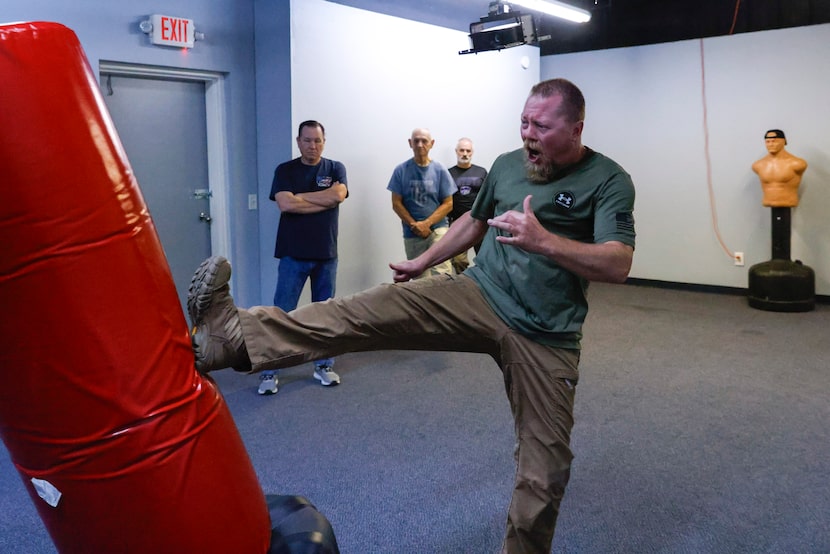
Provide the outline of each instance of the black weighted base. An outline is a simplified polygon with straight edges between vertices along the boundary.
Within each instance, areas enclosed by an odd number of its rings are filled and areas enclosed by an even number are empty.
[[[813,270],[799,261],[793,261],[785,259],[773,259],[768,261],[753,265],[749,270],[749,305],[754,308],[771,311],[782,312],[804,312],[813,310],[815,306],[815,275]]]
[[[332,528],[328,520],[306,498],[299,496],[277,495],[265,495],[271,519],[272,531],[271,545],[268,554],[339,554],[339,548]]]

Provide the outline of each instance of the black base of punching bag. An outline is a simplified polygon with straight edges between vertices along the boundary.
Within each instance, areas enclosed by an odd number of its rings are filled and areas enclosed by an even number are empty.
[[[306,498],[299,496],[277,495],[265,495],[271,519],[272,531],[271,543],[268,554],[339,554],[339,548],[332,528],[329,521]]]
[[[768,261],[753,265],[749,270],[749,305],[754,308],[770,311],[783,312],[804,312],[813,310],[815,306],[815,275],[813,270],[799,261],[792,261],[788,259],[773,259]]]

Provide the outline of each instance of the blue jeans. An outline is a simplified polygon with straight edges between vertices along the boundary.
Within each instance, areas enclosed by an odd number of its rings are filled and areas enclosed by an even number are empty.
[[[287,312],[296,309],[306,281],[310,279],[312,303],[327,300],[334,297],[337,266],[337,258],[326,260],[304,260],[291,257],[282,257],[278,269],[278,277],[273,302],[275,306]],[[314,361],[315,367],[327,366],[332,367],[334,362],[333,357]]]

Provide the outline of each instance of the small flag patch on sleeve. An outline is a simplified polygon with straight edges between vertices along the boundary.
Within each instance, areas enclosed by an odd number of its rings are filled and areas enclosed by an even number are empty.
[[[634,220],[632,212],[620,212],[616,214],[616,225],[618,231],[630,232],[634,232]]]

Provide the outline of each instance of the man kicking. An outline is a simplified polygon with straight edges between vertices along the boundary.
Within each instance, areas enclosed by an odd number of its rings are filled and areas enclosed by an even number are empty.
[[[194,275],[188,300],[197,370],[204,372],[227,367],[253,372],[276,369],[350,352],[393,349],[480,352],[491,355],[501,369],[515,425],[517,469],[502,553],[549,553],[573,455],[569,447],[583,323],[588,309],[586,294],[589,281],[624,282],[632,264],[635,236],[633,214],[635,191],[630,177],[617,163],[581,144],[586,103],[580,90],[566,79],[551,79],[533,86],[521,114],[522,148],[497,157],[471,211],[458,218],[444,238],[415,259],[390,264],[396,284],[384,284],[351,296],[307,305],[288,313],[273,307],[236,308],[229,292],[230,264],[222,257],[208,258]],[[443,275],[413,280],[425,270],[481,242],[475,265],[461,275]]]

